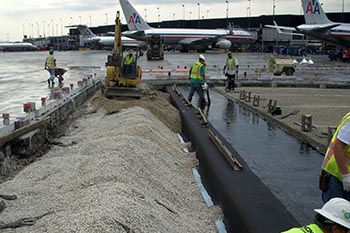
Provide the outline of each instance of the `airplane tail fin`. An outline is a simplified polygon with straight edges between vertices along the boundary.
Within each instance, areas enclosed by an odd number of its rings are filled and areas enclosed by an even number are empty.
[[[305,23],[308,24],[322,24],[331,23],[331,22],[326,15],[322,8],[320,2],[319,4],[319,0],[301,0],[304,13]]]
[[[143,31],[151,28],[144,20],[141,16],[135,9],[128,0],[120,0],[120,2],[126,21],[127,21],[128,29],[132,31],[135,30],[139,31]]]
[[[78,30],[84,39],[85,38],[91,38],[96,36],[88,27],[87,25],[76,25],[76,26]]]

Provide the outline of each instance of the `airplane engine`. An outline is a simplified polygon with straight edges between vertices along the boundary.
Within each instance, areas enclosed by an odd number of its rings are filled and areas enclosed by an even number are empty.
[[[227,49],[231,48],[232,43],[231,42],[231,41],[224,39],[221,40],[216,43],[216,47],[219,48],[223,49]]]

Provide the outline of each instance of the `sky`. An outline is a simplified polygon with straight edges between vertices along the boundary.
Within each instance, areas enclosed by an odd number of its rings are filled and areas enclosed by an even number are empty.
[[[115,19],[116,11],[122,11],[118,0],[29,0],[1,0],[0,5],[0,41],[22,41],[23,35],[27,35],[33,37],[59,35],[68,35],[69,29],[65,27],[74,24],[86,24],[90,26],[111,25]],[[273,15],[273,4],[275,1],[275,14],[295,14],[300,15],[302,11],[300,0],[227,0],[186,0],[130,0],[131,3],[139,13],[147,22],[156,22],[164,20],[182,19],[215,18],[225,18],[228,10],[228,17],[241,17],[265,15]],[[324,12],[342,12],[344,1],[344,12],[350,11],[350,3],[345,3],[350,0],[319,0],[323,5]],[[122,13],[122,23],[126,23]]]

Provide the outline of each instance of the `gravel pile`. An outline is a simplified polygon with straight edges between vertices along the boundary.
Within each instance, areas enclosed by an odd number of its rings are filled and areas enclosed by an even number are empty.
[[[60,138],[60,142],[67,146],[53,146],[50,152],[37,161],[29,165],[13,179],[0,185],[0,194],[16,194],[18,199],[5,201],[6,207],[0,214],[0,220],[5,223],[13,222],[24,217],[37,217],[34,225],[11,229],[6,229],[2,232],[165,232],[216,232],[215,221],[222,217],[221,210],[216,206],[208,208],[200,195],[199,189],[192,174],[192,169],[197,163],[194,154],[185,154],[174,130],[179,127],[174,125],[172,130],[164,124],[167,109],[172,123],[179,121],[179,116],[175,121],[173,107],[165,101],[154,101],[148,104],[160,115],[152,114],[148,109],[127,104],[130,108],[119,107],[126,102],[105,99],[106,103],[97,95],[91,103],[103,105],[96,113],[85,115],[78,120],[69,135]],[[115,101],[115,107],[110,107],[114,104],[109,101]],[[106,111],[107,104],[110,109]]]

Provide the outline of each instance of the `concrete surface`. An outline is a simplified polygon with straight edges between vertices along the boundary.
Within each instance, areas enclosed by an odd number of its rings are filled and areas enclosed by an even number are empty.
[[[307,88],[277,87],[240,87],[230,92],[226,92],[225,87],[216,87],[217,91],[243,105],[262,116],[266,119],[274,123],[303,141],[308,143],[320,152],[324,153],[327,147],[328,141],[328,131],[329,127],[332,129],[338,125],[341,119],[346,113],[350,111],[350,93],[348,89]],[[312,127],[310,132],[305,132],[301,130],[301,121],[302,115],[312,115]],[[276,100],[277,105],[282,109],[282,115],[271,115],[268,111],[268,106],[269,100]],[[241,99],[240,94],[244,89],[246,93],[251,93],[251,98],[250,102],[246,99]],[[253,106],[253,96],[260,97],[259,106]],[[296,110],[300,111],[297,114],[289,116],[283,119],[281,117]]]

